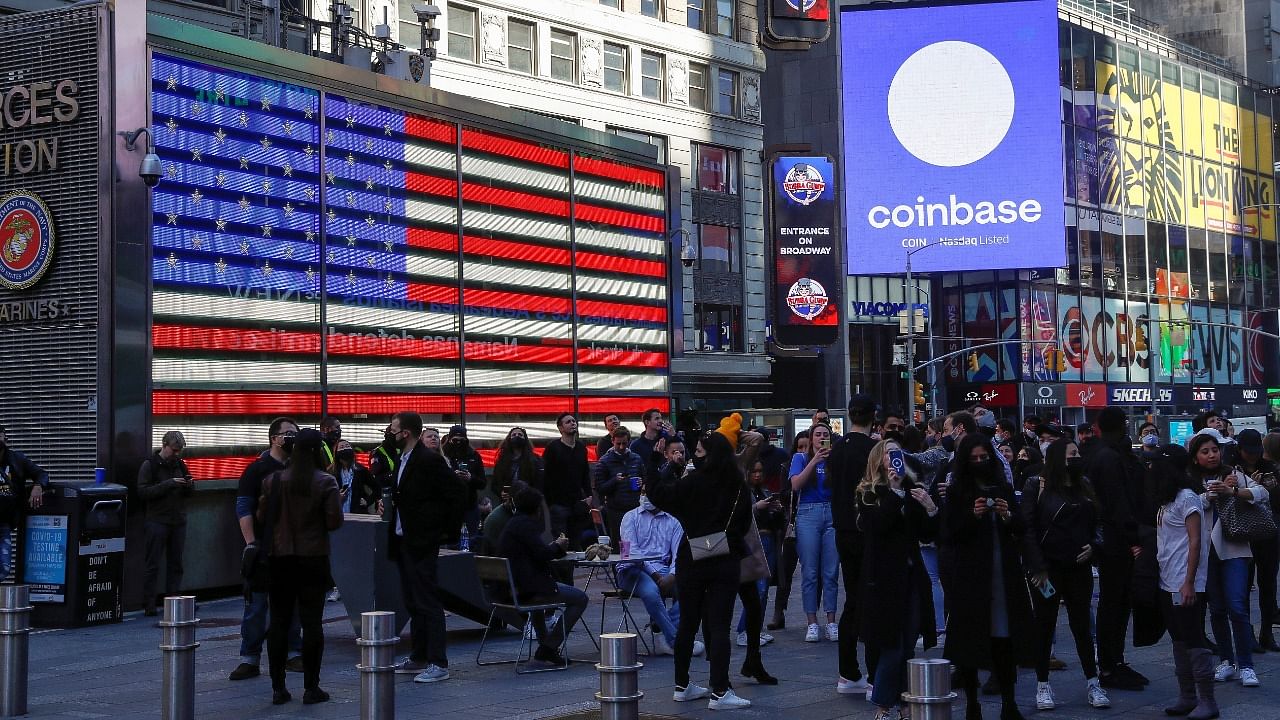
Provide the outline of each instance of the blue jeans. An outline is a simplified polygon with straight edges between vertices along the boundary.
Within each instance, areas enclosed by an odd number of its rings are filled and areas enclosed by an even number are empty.
[[[830,503],[803,503],[798,506],[796,521],[797,551],[802,567],[802,593],[804,609],[807,614],[817,614],[818,608],[819,571],[821,578],[823,605],[826,612],[833,613],[837,612],[839,562]]]
[[[920,547],[924,567],[929,577],[932,589],[932,596],[935,618],[935,627],[940,631],[945,630],[944,599],[943,589],[939,578],[938,567],[938,551],[934,544]]]
[[[0,523],[0,580],[7,579],[13,565],[11,556],[12,552],[12,544],[11,535],[12,529],[10,525],[5,523]]]
[[[674,645],[679,619],[679,607],[677,602],[668,610],[658,586],[646,571],[643,564],[626,565],[617,572],[620,589],[641,600],[652,622],[657,625],[668,645]]]
[[[259,666],[264,642],[267,637],[269,614],[269,594],[265,592],[252,592],[250,600],[246,601],[241,628],[242,642],[239,654],[243,663]],[[291,656],[300,655],[302,646],[300,615],[295,611],[288,635],[288,644]]]
[[[1208,568],[1207,590],[1209,601],[1211,624],[1221,659],[1232,662],[1242,668],[1253,668],[1252,648],[1253,638],[1247,602],[1249,589],[1248,580],[1251,558],[1239,558],[1227,560],[1218,559],[1215,551],[1211,551]]]
[[[910,592],[905,599],[906,603],[903,616],[902,633],[897,644],[879,647],[879,654],[875,667],[874,676],[871,680],[873,687],[871,702],[882,708],[889,708],[901,703],[900,695],[906,688],[907,662],[913,657],[917,639],[919,635],[920,598],[915,592]]]
[[[777,577],[777,564],[778,558],[775,550],[773,536],[761,533],[760,538],[762,547],[770,573],[770,577]],[[769,577],[757,580],[757,586],[761,601],[762,613],[767,607],[767,601],[769,582]],[[740,616],[736,632],[741,633],[746,631],[746,615],[744,611]]]

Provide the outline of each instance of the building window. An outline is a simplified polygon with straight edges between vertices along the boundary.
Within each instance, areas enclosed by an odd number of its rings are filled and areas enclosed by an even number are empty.
[[[615,9],[621,9],[621,0],[599,0],[600,4]]]
[[[715,113],[736,117],[737,112],[738,82],[739,76],[737,72],[720,69],[717,76],[717,83]]]
[[[719,352],[742,352],[742,306],[702,304],[695,304],[695,319],[698,336],[697,349],[702,351]]]
[[[448,53],[451,58],[476,62],[477,10],[460,6],[450,6],[448,13]]]
[[[700,224],[696,226],[698,234],[698,266],[700,270],[726,273],[741,272],[739,256],[739,229],[725,226]]]
[[[641,13],[646,16],[655,18],[659,18],[661,13],[661,4],[660,0],[641,0]]]
[[[688,26],[712,34],[719,35],[731,38],[735,37],[735,23],[736,15],[735,0],[688,0],[686,15]]]
[[[508,69],[526,74],[534,75],[535,61],[536,33],[534,24],[514,19],[510,19],[508,23]]]
[[[642,52],[641,59],[641,73],[642,77],[641,90],[642,97],[664,101],[663,85],[665,72],[665,60],[663,55],[650,52]]]
[[[658,163],[665,165],[667,162],[667,137],[662,135],[655,135],[642,132],[614,126],[607,126],[606,131],[614,135],[652,144],[658,148]]]
[[[551,76],[555,79],[573,83],[578,83],[577,64],[578,52],[576,35],[562,30],[552,29],[550,37],[551,67]]]
[[[604,88],[614,92],[627,93],[627,71],[628,47],[619,44],[604,43]]]
[[[697,161],[696,186],[698,190],[738,195],[738,151],[707,145],[696,145],[695,149]]]
[[[708,103],[707,80],[709,69],[705,64],[690,62],[688,76],[689,90],[689,103],[690,107],[704,111],[709,109]]]

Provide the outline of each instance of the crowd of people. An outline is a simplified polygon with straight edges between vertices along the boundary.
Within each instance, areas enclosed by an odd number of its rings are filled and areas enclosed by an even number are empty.
[[[731,646],[746,648],[740,676],[774,685],[760,650],[787,628],[787,604],[799,566],[805,641],[838,643],[837,694],[865,693],[880,720],[908,715],[901,701],[910,657],[939,645],[965,695],[967,720],[981,719],[980,693],[1001,695],[1001,720],[1021,719],[1015,691],[1019,666],[1036,673],[1035,708],[1052,710],[1058,701],[1048,677],[1066,664],[1056,658],[1059,609],[1064,604],[1088,706],[1110,707],[1109,691],[1141,691],[1150,681],[1125,661],[1126,644],[1152,645],[1169,633],[1179,694],[1165,712],[1198,720],[1218,717],[1214,684],[1260,685],[1254,655],[1280,651],[1273,635],[1280,550],[1274,517],[1280,432],[1239,431],[1215,411],[1198,415],[1185,445],[1166,442],[1150,421],[1132,429],[1122,409],[1106,408],[1090,423],[1072,427],[1041,418],[1003,419],[981,405],[916,425],[856,394],[840,435],[823,409],[794,438],[770,438],[732,414],[710,431],[678,432],[657,408],[644,413],[635,434],[611,414],[593,454],[570,412],[555,419],[559,435],[538,452],[523,427],[510,428],[488,469],[460,424],[442,434],[409,410],[391,418],[381,443],[362,458],[333,417],[311,430],[284,416],[267,427],[268,446],[240,478],[236,501],[245,589],[240,658],[230,680],[257,677],[265,643],[275,704],[291,701],[285,672],[302,672],[305,704],[329,699],[320,685],[324,596],[334,599],[329,538],[348,512],[381,514],[410,617],[410,653],[396,667],[422,684],[450,679],[443,605],[437,588],[439,550],[468,544],[476,552],[508,558],[520,601],[561,605],[563,612],[535,618],[536,662],[563,664],[564,641],[589,604],[556,560],[608,537],[642,559],[617,565],[618,589],[645,608],[658,654],[674,655],[675,701],[707,699],[712,710],[748,707],[730,682]],[[186,500],[194,482],[182,458],[186,438],[172,430],[138,471],[137,492],[146,505],[144,612],[153,616],[162,562],[166,595],[181,589]],[[48,476],[7,445],[0,427],[0,543],[25,507],[39,507]],[[691,681],[691,658],[704,654],[710,664],[709,689]],[[1257,586],[1261,624],[1251,625],[1251,589]],[[7,574],[11,548],[0,546],[0,575]],[[772,620],[764,623],[772,586]]]

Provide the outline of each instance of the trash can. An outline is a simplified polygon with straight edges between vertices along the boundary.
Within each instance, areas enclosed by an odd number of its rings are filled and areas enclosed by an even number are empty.
[[[115,484],[51,482],[41,508],[27,510],[19,543],[19,569],[21,582],[30,586],[33,626],[64,628],[118,622],[122,619],[122,598],[121,587],[124,571],[127,487]]]

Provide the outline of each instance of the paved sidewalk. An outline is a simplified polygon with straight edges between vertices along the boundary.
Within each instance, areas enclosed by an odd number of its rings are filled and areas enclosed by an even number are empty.
[[[31,637],[30,718],[158,718],[161,687],[160,632],[153,619],[132,612],[121,624],[87,629],[39,631]],[[359,718],[358,647],[341,604],[326,605],[326,645],[321,684],[333,697],[331,702],[312,706],[301,705],[301,674],[288,675],[295,700],[280,707],[270,705],[270,682],[265,675],[255,679],[230,683],[226,675],[238,663],[240,602],[238,598],[200,603],[197,660],[197,717],[233,720],[265,718]],[[448,641],[452,680],[432,685],[415,685],[409,676],[397,676],[397,718],[434,718],[530,720],[593,708],[599,678],[591,663],[576,664],[564,672],[517,676],[510,665],[479,667],[474,664],[482,628],[469,621],[450,616]],[[738,693],[754,701],[753,708],[732,712],[729,717],[811,719],[854,717],[870,720],[874,708],[859,695],[841,696],[835,693],[836,648],[834,642],[804,643],[798,583],[787,630],[775,633],[777,641],[764,649],[765,666],[782,681],[777,687],[761,687],[736,675],[745,649],[733,647],[732,673]],[[1157,646],[1129,651],[1130,663],[1154,681],[1145,692],[1112,691],[1113,709],[1093,710],[1084,703],[1084,685],[1071,647],[1059,645],[1058,656],[1071,664],[1069,670],[1053,673],[1052,680],[1060,705],[1046,720],[1116,716],[1151,718],[1164,717],[1159,708],[1176,694],[1168,638]],[[1244,689],[1236,683],[1219,685],[1219,698],[1226,720],[1280,720],[1280,654],[1266,654],[1256,660],[1262,688]],[[672,702],[672,657],[642,658],[641,687],[646,694],[640,708],[645,712],[701,718],[722,715],[708,710],[705,702],[679,703]],[[1023,670],[1019,676],[1018,696],[1025,715],[1034,716],[1034,673]],[[580,630],[571,637],[571,657],[595,660],[595,648]],[[599,626],[599,594],[592,585],[592,604],[584,618]],[[705,684],[707,665],[703,659],[694,659],[694,681]],[[509,631],[497,648],[513,653],[518,635]],[[998,719],[998,700],[987,698],[985,717]],[[955,705],[955,717],[963,718],[963,704]],[[1063,624],[1058,637],[1070,638]]]

